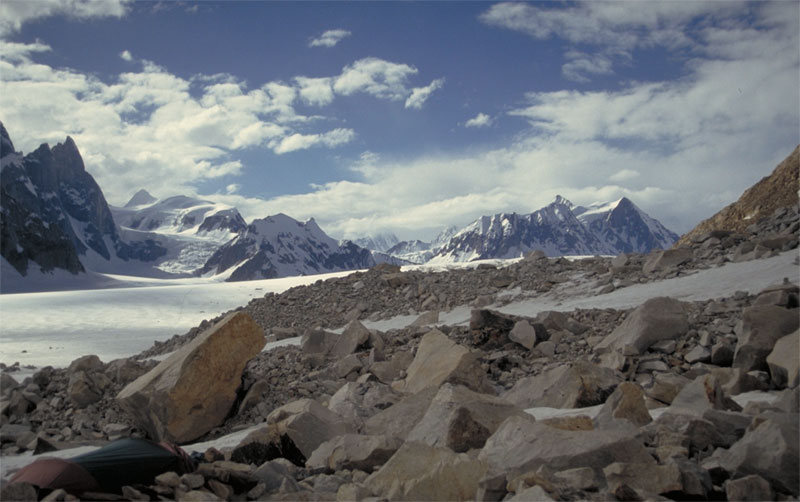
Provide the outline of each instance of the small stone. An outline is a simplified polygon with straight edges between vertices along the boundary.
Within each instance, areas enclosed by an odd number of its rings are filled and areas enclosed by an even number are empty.
[[[175,472],[170,471],[159,475],[155,479],[156,483],[160,485],[165,486],[172,488],[176,488],[180,486],[181,480],[179,475]]]
[[[195,489],[204,486],[205,480],[203,476],[199,474],[185,474],[180,477],[181,482],[185,485],[190,489]]]
[[[733,480],[728,480],[725,484],[725,492],[728,500],[734,501],[754,501],[752,502],[774,500],[773,491],[768,481],[758,475],[754,474]]]

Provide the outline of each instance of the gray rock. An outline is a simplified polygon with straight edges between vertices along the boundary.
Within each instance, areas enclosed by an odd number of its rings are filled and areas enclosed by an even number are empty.
[[[741,407],[728,397],[725,393],[717,377],[711,374],[707,374],[698,377],[682,388],[671,404],[673,409],[680,409],[684,412],[702,415],[703,412],[710,409],[741,411]]]
[[[527,320],[522,320],[517,322],[516,322],[509,334],[509,339],[514,342],[519,344],[529,350],[533,348],[538,341],[544,341],[537,335],[537,331]]]
[[[621,485],[626,485],[634,489],[660,494],[675,492],[681,492],[683,488],[682,473],[676,464],[670,463],[659,465],[652,462],[641,463],[621,462],[615,462],[605,467],[603,471],[610,490],[614,491]]]
[[[475,497],[479,481],[486,473],[486,464],[463,453],[457,454],[446,448],[436,448],[422,443],[406,442],[383,466],[366,480],[365,484],[375,495],[390,500],[406,500],[410,501],[429,500],[469,500]]]
[[[327,354],[331,349],[335,342],[339,339],[339,335],[322,330],[317,329],[306,332],[301,338],[301,348],[304,353],[309,354]]]
[[[594,420],[595,425],[599,428],[609,425],[612,421],[619,420],[626,420],[637,426],[642,426],[653,421],[645,404],[645,395],[641,387],[631,382],[621,382],[606,401]]]
[[[320,445],[312,454],[306,463],[306,467],[327,469],[331,471],[339,471],[345,469],[352,470],[356,469],[371,473],[374,468],[381,466],[398,450],[403,443],[401,439],[378,435],[345,434],[334,438]]]
[[[504,474],[508,480],[544,465],[554,470],[561,470],[580,467],[589,467],[598,471],[614,462],[654,462],[642,443],[630,435],[628,430],[610,430],[569,431],[555,428],[536,422],[533,418],[515,415],[508,418],[488,440],[477,458],[487,463],[489,476]]]
[[[586,467],[579,467],[565,470],[554,473],[553,477],[557,480],[574,489],[584,491],[596,491],[600,485],[597,475],[593,469]]]
[[[516,494],[507,501],[511,502],[543,501],[555,501],[540,485],[535,485],[535,486],[527,488]]]
[[[485,376],[477,362],[478,354],[451,340],[439,330],[433,329],[422,337],[415,356],[407,371],[408,375],[403,386],[403,391],[407,393],[416,393],[428,387],[437,387],[446,382],[461,384],[477,391],[489,389]]]
[[[370,337],[370,331],[362,325],[359,321],[355,320],[348,323],[341,335],[337,339],[330,350],[330,354],[336,358],[343,358],[357,351],[359,347],[366,343]]]
[[[798,297],[800,294],[800,289],[797,285],[790,283],[783,283],[781,284],[773,285],[758,293],[756,298],[753,303],[755,305],[772,305],[787,308],[793,308],[798,306]]]
[[[756,502],[763,501],[774,500],[774,493],[768,481],[758,475],[754,474],[735,479],[726,481],[724,486],[727,499],[733,501],[751,501]]]
[[[772,351],[777,340],[797,330],[800,325],[800,317],[797,310],[792,310],[770,305],[756,305],[747,308],[743,311],[738,340],[734,356],[733,366],[747,371],[754,370],[768,370],[766,358]]]
[[[787,335],[777,340],[771,353],[768,355],[766,360],[770,371],[771,379],[774,385],[780,388],[788,387],[793,388],[800,385],[800,330],[796,330],[791,334]]]
[[[691,350],[686,354],[684,355],[684,359],[687,363],[692,364],[699,362],[710,362],[711,358],[711,351],[707,348],[701,345],[697,345]]]
[[[425,413],[406,437],[406,441],[417,441],[439,447],[447,447],[459,453],[483,446],[486,440],[507,417],[524,412],[505,400],[492,395],[476,393],[462,386],[444,384],[439,390]]]
[[[724,367],[728,367],[732,365],[735,351],[735,347],[733,343],[723,337],[713,345],[711,349],[711,363],[717,366]]]
[[[798,414],[782,413],[766,413],[755,419],[753,423],[742,439],[725,451],[720,452],[718,459],[721,465],[734,479],[753,474],[759,475],[781,491],[790,493],[796,497],[800,494],[800,479],[799,442],[800,418]]]
[[[618,385],[619,379],[613,371],[584,360],[580,360],[569,366],[563,365],[544,372],[537,376],[521,379],[508,391],[502,395],[504,399],[523,409],[540,406],[559,408],[576,408],[602,404]]]
[[[333,366],[334,371],[339,378],[345,378],[349,374],[353,372],[358,372],[362,367],[362,363],[356,354],[349,354],[336,362]]]
[[[302,399],[287,404],[273,411],[267,418],[269,439],[272,444],[284,446],[288,439],[303,456],[303,460],[308,459],[314,451],[323,443],[340,435],[353,432],[352,426],[341,417],[313,400],[309,399]],[[248,438],[244,439],[240,445],[246,444]],[[284,458],[290,458],[283,454]]]
[[[689,248],[681,247],[678,248],[654,252],[648,257],[643,266],[642,271],[648,275],[661,271],[672,269],[680,265],[691,261],[693,257],[693,251]]]
[[[367,434],[384,434],[391,437],[405,439],[417,423],[422,419],[434,397],[438,392],[438,387],[429,387],[419,392],[406,397],[390,407],[374,415],[365,421],[364,428]]]
[[[424,313],[419,316],[416,320],[412,322],[410,326],[419,327],[423,326],[434,325],[439,322],[439,310],[433,310]]]
[[[674,299],[663,297],[650,299],[632,311],[626,319],[609,335],[594,347],[595,352],[602,353],[614,350],[626,355],[636,355],[641,354],[653,344],[661,340],[673,339],[686,333],[688,329],[688,317],[683,303]]]

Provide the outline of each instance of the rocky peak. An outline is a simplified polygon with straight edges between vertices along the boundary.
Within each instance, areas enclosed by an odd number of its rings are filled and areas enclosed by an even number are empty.
[[[0,158],[10,153],[14,153],[15,151],[14,146],[7,131],[2,122],[0,122]]]
[[[157,201],[158,199],[151,195],[148,191],[144,189],[140,189],[133,196],[125,205],[126,208],[143,205],[148,205],[153,203]]]

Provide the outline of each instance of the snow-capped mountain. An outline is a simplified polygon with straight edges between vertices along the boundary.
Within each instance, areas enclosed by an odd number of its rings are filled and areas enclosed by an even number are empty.
[[[602,254],[611,255],[627,252],[648,252],[652,249],[669,247],[678,237],[668,230],[656,220],[650,217],[626,198],[611,203],[595,204],[588,207],[576,207],[564,197],[557,196],[554,202],[530,214],[502,213],[491,216],[483,216],[454,235],[429,261],[436,263],[460,262],[491,258],[508,258],[519,257],[532,250],[542,250],[549,256]]]
[[[360,247],[348,240],[340,244],[322,231],[313,218],[303,223],[281,213],[267,218],[254,220],[245,230],[214,253],[199,273],[203,275],[229,274],[227,281],[236,281],[305,275],[372,267],[375,262],[369,250]]]
[[[397,236],[392,233],[380,233],[380,234],[353,239],[352,240],[356,245],[369,250],[384,253],[399,242]]]
[[[610,247],[618,253],[625,252],[633,252],[646,253],[654,249],[667,249],[677,240],[679,236],[648,215],[627,198],[623,198],[610,203],[597,203],[584,207],[573,207],[573,212],[581,222]]]
[[[134,195],[124,207],[110,207],[115,219],[121,227],[124,235],[128,240],[152,239],[160,243],[168,251],[154,265],[161,270],[172,273],[190,273],[202,267],[215,251],[246,229],[247,224],[236,208],[208,201],[180,195],[158,200],[143,189]]]
[[[21,276],[26,276],[34,262],[42,273],[62,269],[74,274],[88,270],[105,271],[122,263],[150,262],[165,254],[166,250],[153,240],[146,237],[129,243],[122,238],[101,189],[86,170],[77,146],[71,137],[51,148],[46,143],[25,156],[15,151],[9,135],[4,126],[0,125],[2,140],[2,166],[0,189],[2,256]]]
[[[407,262],[415,264],[421,264],[426,262],[432,258],[442,247],[448,243],[451,237],[457,233],[457,227],[451,226],[440,232],[434,240],[430,242],[418,240],[401,241],[396,244],[386,251],[386,253]]]

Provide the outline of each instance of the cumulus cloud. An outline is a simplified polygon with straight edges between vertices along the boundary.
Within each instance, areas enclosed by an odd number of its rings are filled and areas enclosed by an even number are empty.
[[[476,116],[466,121],[464,125],[466,127],[471,127],[478,128],[487,127],[493,124],[493,119],[488,115],[484,113],[478,113]]]
[[[308,149],[320,145],[324,145],[330,147],[338,146],[350,142],[355,136],[355,132],[351,129],[339,128],[328,132],[320,134],[304,134],[296,133],[286,137],[275,143],[273,150],[278,154],[282,154],[298,150]]]
[[[616,182],[623,182],[632,180],[640,176],[640,172],[630,169],[623,169],[609,176],[609,180]]]
[[[372,57],[359,60],[352,64],[345,67],[339,76],[335,78],[333,88],[336,93],[344,95],[349,95],[359,92],[364,92],[377,97],[393,100],[401,100],[408,95],[407,85],[409,77],[417,73],[417,69],[406,64],[395,63]]]
[[[428,86],[422,87],[414,88],[405,102],[405,108],[421,109],[433,92],[443,87],[445,80],[443,77],[432,81]]]
[[[119,55],[120,58],[124,60],[129,62],[133,61],[133,57],[130,51],[126,50],[123,50]]]
[[[350,31],[342,29],[334,29],[332,30],[328,30],[323,33],[319,37],[311,39],[309,43],[309,47],[332,47],[338,44],[343,39],[351,35]]]
[[[46,0],[20,1],[9,0],[0,3],[0,36],[5,36],[18,31],[24,23],[30,20],[57,15],[64,15],[78,19],[87,19],[97,17],[120,17],[124,16],[133,0]]]
[[[319,78],[310,78],[301,76],[294,79],[299,88],[300,97],[308,104],[315,105],[327,105],[334,101],[334,95],[332,85],[332,79],[327,77]]]

